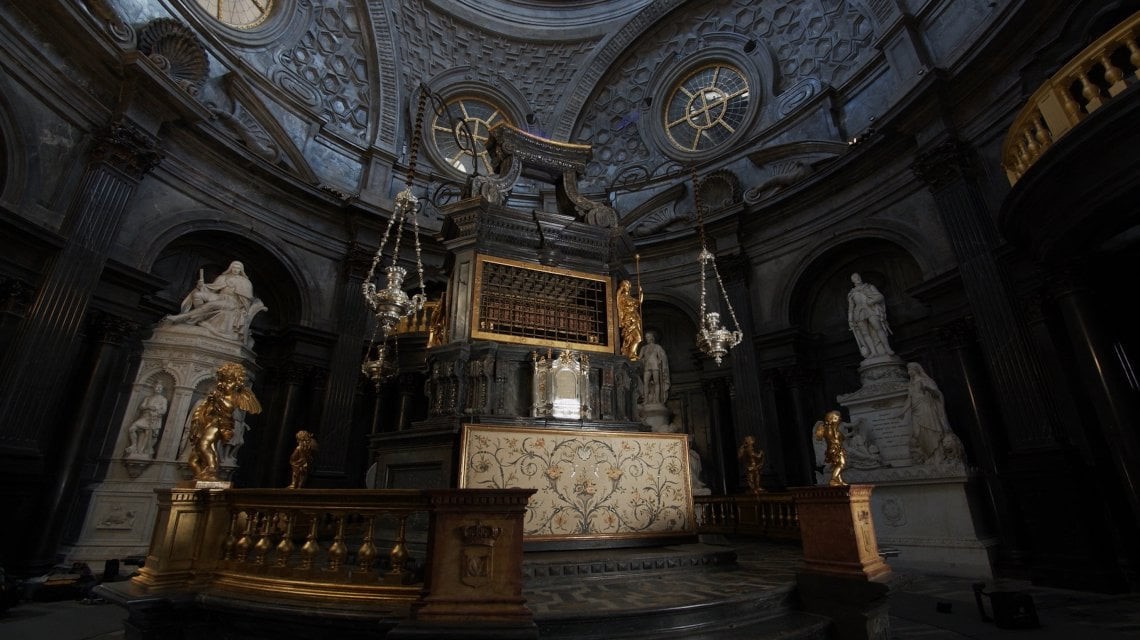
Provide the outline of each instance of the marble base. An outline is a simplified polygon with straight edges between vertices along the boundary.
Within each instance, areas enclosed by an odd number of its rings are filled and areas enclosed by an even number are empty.
[[[155,522],[155,490],[178,487],[201,488],[188,485],[190,473],[186,463],[186,430],[189,416],[194,406],[213,387],[216,368],[227,363],[240,363],[251,377],[256,373],[255,356],[246,344],[214,337],[201,327],[182,325],[159,325],[145,342],[143,354],[108,468],[106,479],[90,487],[91,497],[79,537],[68,547],[67,560],[100,564],[106,560],[147,554]],[[149,396],[156,383],[162,383],[169,395],[169,407],[155,440],[152,454],[127,453],[130,425],[135,419],[142,399]],[[219,448],[219,475],[224,486],[237,465],[236,456],[243,439],[236,435],[234,440]],[[235,425],[235,434],[244,434],[245,426],[243,421]]]
[[[942,470],[953,475],[938,475],[939,468],[914,467],[873,472],[854,471],[848,479],[861,482],[870,477],[878,477],[871,499],[871,506],[876,527],[876,537],[879,548],[897,551],[897,556],[891,556],[891,566],[898,571],[911,571],[984,580],[993,578],[991,557],[998,541],[984,532],[985,527],[974,519],[978,498],[971,492],[970,477],[960,470],[948,465]]]

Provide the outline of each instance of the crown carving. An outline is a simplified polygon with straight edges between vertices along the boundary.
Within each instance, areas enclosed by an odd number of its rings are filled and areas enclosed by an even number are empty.
[[[467,525],[460,528],[460,533],[466,545],[475,545],[494,546],[495,542],[502,532],[502,528],[476,522],[475,524]]]

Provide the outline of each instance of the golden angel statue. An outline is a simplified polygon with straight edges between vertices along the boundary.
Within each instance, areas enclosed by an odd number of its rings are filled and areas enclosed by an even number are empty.
[[[757,495],[763,492],[761,484],[761,472],[766,460],[766,454],[762,449],[757,452],[754,446],[755,441],[753,436],[749,435],[744,437],[738,449],[738,456],[744,467],[746,481],[752,494]]]
[[[621,354],[632,361],[638,361],[638,350],[643,338],[641,307],[645,293],[639,291],[637,297],[632,294],[632,283],[628,280],[623,280],[619,285],[616,297],[617,320],[621,333]]]
[[[844,435],[841,426],[841,414],[834,410],[826,413],[823,420],[817,422],[814,427],[814,439],[826,442],[826,447],[824,457],[824,463],[831,465],[829,486],[847,486],[841,475],[846,466],[846,456],[843,444]]]
[[[196,481],[214,481],[218,479],[218,458],[217,445],[226,443],[233,437],[235,424],[234,413],[239,410],[251,414],[261,413],[261,406],[253,393],[246,385],[245,371],[241,365],[231,363],[220,366],[215,375],[215,385],[208,395],[196,405],[191,414],[188,439],[189,452],[188,464]]]
[[[297,446],[290,456],[289,461],[292,472],[291,479],[288,489],[301,489],[306,480],[313,456],[318,448],[317,442],[310,432],[301,430],[296,433]]]

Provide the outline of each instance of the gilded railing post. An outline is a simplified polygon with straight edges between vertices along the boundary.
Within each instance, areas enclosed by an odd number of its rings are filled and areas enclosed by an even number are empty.
[[[151,545],[144,565],[130,582],[146,592],[183,589],[188,589],[208,582],[222,558],[223,543],[230,520],[224,490],[156,489],[159,506]]]
[[[465,638],[537,637],[537,627],[522,595],[522,566],[523,520],[528,499],[535,489],[453,489],[424,491],[432,505],[424,592],[411,608],[411,620],[401,624],[389,633],[389,638],[427,637],[425,633],[443,634],[451,630],[462,630]]]

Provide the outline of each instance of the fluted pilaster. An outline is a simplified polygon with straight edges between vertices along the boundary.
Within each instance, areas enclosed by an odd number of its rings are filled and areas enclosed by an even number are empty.
[[[957,258],[966,296],[976,319],[979,341],[1000,400],[1001,411],[1011,443],[1016,448],[1029,448],[1053,443],[1056,430],[1049,395],[1044,386],[1040,365],[1033,351],[1022,319],[1018,317],[1015,296],[993,252],[999,243],[999,235],[978,187],[972,150],[961,141],[951,140],[936,146],[920,156],[913,168],[915,174],[927,184],[935,200],[937,211],[946,230]]]

